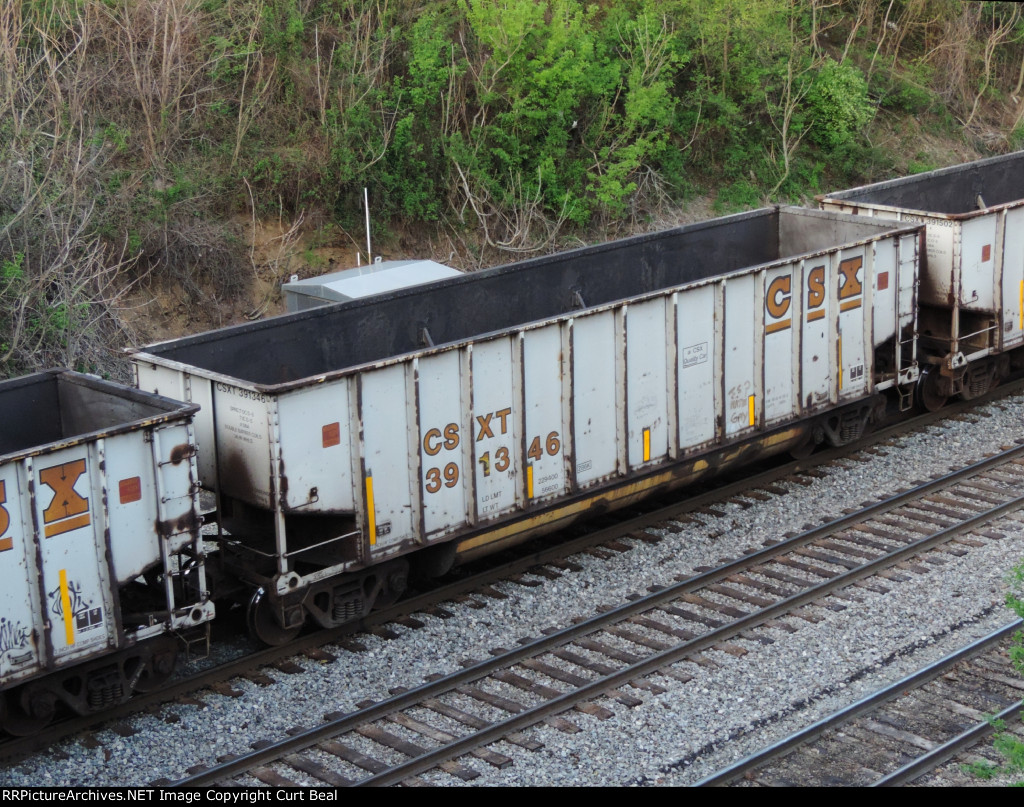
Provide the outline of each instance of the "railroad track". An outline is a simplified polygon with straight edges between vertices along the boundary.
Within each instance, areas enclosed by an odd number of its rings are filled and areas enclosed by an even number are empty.
[[[858,600],[856,584],[885,591],[943,561],[946,554],[961,555],[988,541],[1001,539],[1000,520],[1011,519],[1024,507],[1024,448],[1015,448],[734,560],[511,650],[496,650],[494,657],[347,715],[330,715],[323,723],[170,784],[193,786],[225,783],[287,785],[313,781],[329,785],[419,783],[418,775],[436,769],[468,781],[479,774],[465,755],[474,755],[499,768],[512,760],[487,746],[503,739],[531,748],[525,729],[542,722],[571,733],[579,728],[564,715],[572,709],[600,719],[612,716],[612,709],[640,704],[629,688],[659,691],[658,675],[686,681],[689,674],[672,666],[713,648],[740,656],[747,652],[735,640],[771,641],[754,630],[759,626],[790,627],[784,615],[815,619],[806,607],[813,604],[840,611]]]
[[[633,541],[656,542],[660,539],[647,531],[678,520],[687,520],[691,514],[714,513],[713,506],[734,500],[748,505],[750,497],[763,498],[780,493],[776,483],[795,474],[815,476],[825,473],[822,469],[851,456],[866,460],[888,441],[941,420],[972,418],[977,406],[1024,391],[1024,380],[1007,383],[996,392],[971,402],[957,402],[936,413],[929,413],[882,428],[860,443],[851,451],[850,447],[821,451],[808,459],[784,463],[757,474],[733,482],[721,483],[705,492],[625,518],[618,518],[608,525],[556,543],[551,535],[535,545],[537,549],[517,552],[512,561],[481,564],[483,570],[443,584],[373,614],[358,625],[306,634],[284,646],[262,649],[173,680],[156,692],[148,693],[100,715],[69,718],[29,738],[3,738],[0,742],[0,762],[11,763],[71,736],[107,725],[122,733],[128,730],[123,721],[130,716],[182,698],[191,699],[201,690],[231,691],[230,681],[240,676],[264,681],[294,671],[289,657],[305,654],[318,661],[330,661],[332,655],[320,649],[326,645],[345,641],[359,630],[387,631],[387,624],[398,623],[416,627],[416,613],[445,614],[439,606],[448,601],[467,601],[480,604],[493,596],[496,581],[521,579],[532,572],[551,577],[574,570],[574,564],[566,559],[581,551],[608,557],[627,550]]]
[[[698,782],[697,786],[896,786],[915,782],[989,737],[996,730],[991,719],[1019,723],[1023,707],[1024,681],[1010,663],[1007,639],[1024,624],[1018,619],[986,637],[756,753]]]

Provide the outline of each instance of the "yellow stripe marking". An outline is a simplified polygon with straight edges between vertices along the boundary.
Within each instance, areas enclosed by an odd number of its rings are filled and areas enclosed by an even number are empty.
[[[821,308],[810,312],[807,314],[806,318],[808,322],[817,320],[825,317],[826,313],[825,309]]]
[[[374,501],[372,476],[367,476],[365,483],[366,489],[369,542],[372,547],[376,542],[376,525]]]
[[[0,540],[0,551],[5,551],[13,549],[13,538],[5,538]]]
[[[748,399],[749,425],[751,426],[755,426],[755,395],[750,395]]]
[[[788,318],[787,319],[768,324],[766,327],[766,333],[772,333],[790,328],[792,320]]]
[[[59,581],[61,601],[63,616],[64,620],[66,644],[71,647],[75,643],[73,617],[71,610],[71,605],[66,570],[62,569],[59,572]]]
[[[643,429],[643,461],[646,462],[650,460],[651,453],[650,450],[650,428]]]
[[[852,310],[861,307],[862,301],[861,299],[857,299],[850,301],[844,302],[840,304],[840,310],[845,311]]]
[[[61,521],[52,524],[44,528],[44,533],[47,538],[68,532],[86,526],[90,525],[90,515],[87,513]]]
[[[526,468],[527,480],[527,492],[528,498],[533,498],[533,466],[528,464]]]

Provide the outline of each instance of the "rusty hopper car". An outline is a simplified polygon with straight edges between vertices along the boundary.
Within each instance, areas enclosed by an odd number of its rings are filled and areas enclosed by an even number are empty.
[[[99,711],[130,696],[133,690],[155,686],[173,671],[178,632],[210,622],[215,612],[206,595],[191,421],[196,407],[68,371],[54,370],[0,383],[5,426],[0,436],[0,646],[0,727],[14,734],[30,733],[49,721],[60,701],[79,714]]]
[[[527,261],[402,291],[153,345],[133,355],[139,387],[202,405],[196,422],[201,481],[216,490],[223,536],[216,559],[227,574],[247,584],[251,629],[267,642],[285,640],[310,615],[323,626],[349,621],[402,590],[410,561],[421,570],[439,572],[454,562],[567,523],[588,510],[616,507],[690,481],[713,469],[825,440],[837,444],[857,438],[888,387],[905,391],[915,383],[916,271],[921,228],[797,208],[762,210]]]
[[[922,402],[931,410],[940,407],[949,396],[959,393],[969,399],[980,395],[1004,377],[1009,367],[1009,351],[1024,345],[1024,151],[822,196],[817,199],[822,208],[899,221],[926,224],[926,253],[922,263],[919,296],[919,345],[922,374],[920,389]]]

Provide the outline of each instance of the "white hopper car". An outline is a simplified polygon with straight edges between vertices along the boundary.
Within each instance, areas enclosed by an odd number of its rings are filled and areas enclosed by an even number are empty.
[[[54,370],[0,383],[0,405],[6,417],[0,439],[0,671],[0,728],[12,734],[29,734],[50,720],[60,702],[79,714],[101,711],[165,680],[173,671],[180,633],[208,624],[215,612],[208,597],[198,511],[194,443],[191,423],[196,407],[68,371]]]
[[[1010,352],[1024,345],[1024,151],[1009,154],[817,197],[821,208],[907,223],[926,224],[926,250],[922,260],[919,299],[919,348],[922,377],[919,389],[922,403],[929,409],[937,409],[953,394],[971,400],[997,384],[1022,357]]]
[[[917,378],[917,271],[922,227],[785,207],[762,210],[522,262],[420,287],[148,346],[132,354],[139,388],[201,405],[195,422],[200,483],[216,493],[221,535],[210,561],[249,604],[250,628],[266,642],[284,642],[310,617],[325,627],[350,621],[402,592],[410,567],[436,574],[456,562],[567,524],[585,512],[622,506],[646,495],[686,484],[713,470],[825,441],[838,445],[857,439],[892,388],[907,405]]]

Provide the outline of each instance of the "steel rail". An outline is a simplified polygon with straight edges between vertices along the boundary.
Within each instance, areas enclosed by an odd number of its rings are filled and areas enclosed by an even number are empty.
[[[902,504],[975,475],[1024,452],[1020,446],[941,477],[867,508],[806,532],[669,587],[654,592],[555,633],[534,640],[504,654],[477,663],[440,680],[423,684],[379,703],[295,735],[279,743],[249,753],[171,784],[179,786],[197,786],[213,783],[306,748],[321,741],[481,678],[496,670],[572,642],[576,638],[645,611],[735,573],[739,569],[751,567],[874,516],[891,511]],[[398,782],[489,743],[551,715],[708,648],[729,637],[804,605],[985,523],[1024,506],[1024,496],[1019,496],[925,537],[696,638],[660,652],[612,674],[466,737],[357,783],[361,785],[384,785]]]
[[[909,689],[916,689],[940,676],[957,663],[978,655],[1024,626],[1024,621],[1018,619],[998,629],[990,634],[887,686],[785,738],[730,765],[694,783],[693,787],[707,787],[727,785],[751,771],[772,760],[782,756],[796,747],[809,743],[828,731],[903,695]],[[883,779],[875,784],[900,784],[911,779],[888,782]],[[917,765],[918,759],[905,768]],[[932,767],[944,761],[947,757],[936,762]]]
[[[950,528],[877,560],[731,623],[696,639],[655,655],[549,702],[534,710],[526,711],[474,735],[359,782],[357,786],[383,786],[397,783],[411,776],[431,769],[441,762],[460,756],[506,735],[534,724],[543,718],[566,710],[583,700],[596,696],[711,647],[727,638],[837,590],[876,571],[945,541],[979,523],[985,523],[1012,509],[1024,508],[1024,495],[978,516],[963,524]]]
[[[23,758],[66,737],[194,693],[206,687],[275,663],[294,655],[341,640],[361,630],[370,630],[457,596],[470,593],[506,575],[528,572],[530,568],[568,556],[595,544],[622,538],[629,533],[775,482],[793,474],[833,462],[903,434],[972,412],[976,408],[1020,393],[1024,388],[1024,379],[1016,379],[971,401],[955,401],[938,412],[923,414],[885,426],[866,436],[855,445],[818,451],[813,457],[787,463],[741,480],[723,485],[672,504],[527,555],[512,562],[471,576],[420,595],[416,595],[373,613],[359,622],[302,636],[285,645],[263,649],[189,677],[169,682],[158,691],[136,695],[129,702],[97,714],[73,717],[30,737],[4,738],[0,745],[0,762],[10,762]]]
[[[911,782],[932,771],[962,751],[995,732],[996,728],[993,722],[985,721],[940,745],[871,785],[877,787],[900,786]],[[1020,716],[1024,707],[1024,700],[1020,700],[993,716],[992,721],[1003,721]]]
[[[72,717],[29,737],[5,738],[0,744],[0,761],[11,762],[23,758],[68,736],[174,700],[315,648],[343,640],[362,630],[370,631],[453,598],[472,593],[507,576],[529,572],[531,568],[575,554],[589,547],[613,540],[620,540],[628,534],[776,482],[792,474],[826,465],[903,434],[970,412],[977,407],[1024,391],[1024,380],[1006,383],[998,389],[969,402],[961,401],[946,406],[940,412],[924,414],[886,426],[864,437],[856,445],[821,450],[809,458],[795,460],[746,478],[731,482],[588,533],[553,545],[549,545],[511,561],[400,601],[389,607],[372,613],[358,622],[305,634],[284,645],[264,648],[187,677],[168,682],[157,691],[135,695],[130,701],[97,714]]]

